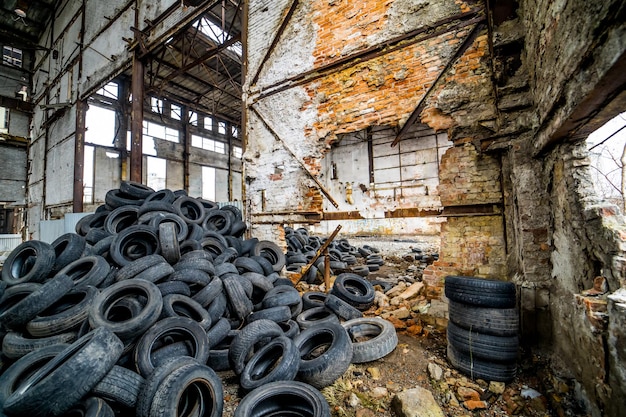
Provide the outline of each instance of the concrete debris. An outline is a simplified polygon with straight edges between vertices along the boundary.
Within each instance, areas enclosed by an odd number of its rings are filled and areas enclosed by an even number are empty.
[[[443,377],[443,369],[438,365],[434,363],[430,362],[427,367],[429,375],[432,379],[436,381],[440,381]]]
[[[444,413],[429,390],[419,387],[407,390],[406,390],[397,394],[392,401],[392,407],[398,416],[403,417],[444,417]]]

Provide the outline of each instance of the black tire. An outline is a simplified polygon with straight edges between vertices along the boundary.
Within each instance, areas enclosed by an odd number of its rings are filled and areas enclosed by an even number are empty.
[[[239,274],[237,267],[233,264],[229,262],[222,262],[224,263],[217,264],[215,267],[215,275],[219,277],[221,277],[227,274]]]
[[[45,364],[31,377],[20,385],[19,389],[8,397],[4,405],[5,412],[12,414],[21,414],[35,416],[61,415],[81,400],[111,369],[122,354],[123,344],[112,332],[105,328],[98,328],[79,339],[60,353],[53,359]]]
[[[73,282],[70,277],[63,275],[59,275],[45,283],[14,305],[0,313],[0,323],[10,329],[18,329],[24,326],[28,322],[36,317],[40,313],[52,305],[64,296],[73,287]]]
[[[274,272],[273,266],[271,262],[266,258],[262,256],[252,256],[249,258],[254,260],[262,267],[263,271],[263,275],[267,276],[273,272]]]
[[[214,265],[210,258],[202,257],[188,257],[182,259],[173,266],[173,269],[176,271],[187,269],[195,269],[203,271],[211,276],[216,275],[216,270]]]
[[[250,392],[241,400],[234,413],[234,417],[304,416],[311,417],[330,417],[330,408],[324,396],[316,389],[310,385],[296,381],[276,381],[262,386]]]
[[[116,416],[115,412],[104,399],[96,397],[86,397],[65,413],[62,417],[114,417]]]
[[[371,272],[375,272],[379,270],[380,268],[380,266],[376,263],[367,263],[366,265],[370,273]]]
[[[220,278],[214,277],[210,282],[195,294],[191,297],[196,301],[203,307],[208,307],[218,295],[222,294],[223,284]]]
[[[326,293],[318,291],[307,291],[302,296],[303,309],[305,310],[316,307],[323,307],[325,301],[327,297]]]
[[[171,266],[179,261],[181,256],[178,239],[174,223],[167,222],[159,224],[158,228],[159,234],[159,242],[162,255]]]
[[[204,205],[199,201],[197,199],[185,196],[183,196],[176,199],[173,204],[175,210],[177,215],[181,217],[186,223],[191,224],[201,224],[205,218],[205,212]]]
[[[136,417],[150,417],[150,408],[154,396],[164,378],[165,378],[173,372],[183,366],[197,363],[192,357],[183,356],[166,361],[165,363],[155,368],[154,372],[147,377],[139,393],[136,406]]]
[[[134,408],[141,388],[145,381],[143,377],[137,373],[133,371],[117,365],[115,365],[98,383],[90,392],[96,396],[128,408]]]
[[[454,276],[447,276],[445,279],[445,296],[451,300],[466,304],[485,307],[504,308],[513,308],[516,304],[516,288],[514,283],[510,282],[483,279],[474,277]]]
[[[447,350],[447,358],[451,365],[458,370],[472,379],[482,379],[488,381],[510,382],[516,375],[516,362],[500,363],[482,359],[471,357],[455,349],[452,345],[448,343]]]
[[[239,280],[233,276],[226,275],[222,277],[223,286],[231,309],[236,315],[239,320],[244,321],[249,314],[253,311],[253,306],[251,301],[246,294],[244,288]]]
[[[55,252],[55,260],[52,271],[56,272],[82,256],[86,246],[86,241],[84,237],[74,233],[67,233],[54,240],[51,245]]]
[[[332,287],[330,293],[342,299],[361,311],[365,311],[374,303],[375,291],[371,283],[359,275],[348,273],[342,273],[337,276],[333,286]]]
[[[267,240],[263,240],[258,242],[253,249],[253,256],[261,256],[267,259],[272,265],[274,272],[280,272],[286,263],[286,258],[280,247],[275,243]]]
[[[320,389],[330,385],[337,379],[343,375],[350,365],[353,355],[350,339],[345,329],[339,323],[328,323],[323,325],[313,326],[303,330],[299,335],[293,339],[300,353],[300,364],[297,379]]]
[[[224,263],[232,263],[240,256],[238,250],[232,247],[227,247],[221,254],[214,259],[214,264],[216,265]]]
[[[329,310],[323,305],[315,307],[305,310],[296,317],[296,321],[300,329],[305,329],[317,325],[323,325],[329,322],[339,323],[339,319],[337,315],[333,312]]]
[[[155,229],[146,225],[134,225],[117,234],[111,244],[110,255],[111,259],[118,265],[122,267],[142,257],[159,253],[160,249],[159,240]]]
[[[212,322],[216,322],[226,313],[227,307],[228,302],[225,293],[220,293],[206,308],[211,318]]]
[[[468,329],[485,334],[497,336],[514,336],[518,334],[519,322],[519,314],[516,308],[501,309],[497,308],[480,307],[468,305],[450,300],[449,305],[449,320],[461,328]]]
[[[76,233],[84,237],[88,233],[91,228],[103,228],[104,222],[110,211],[105,209],[101,211],[96,211],[95,213],[87,215],[81,218],[77,223],[75,229]]]
[[[98,292],[97,288],[90,286],[77,289],[73,289],[67,293],[56,302],[41,312],[33,319],[26,324],[26,329],[29,334],[34,337],[46,337],[76,329],[88,316],[90,308]]]
[[[60,344],[73,343],[77,338],[77,334],[73,332],[64,333],[47,337],[31,338],[24,337],[22,334],[15,332],[9,332],[2,338],[2,352],[5,357],[12,359],[18,359],[30,353],[52,345]]]
[[[57,275],[68,275],[72,280],[75,288],[79,288],[90,285],[97,287],[106,278],[109,273],[111,268],[106,259],[101,256],[94,255],[80,258],[72,262],[60,270]]]
[[[363,277],[367,277],[369,275],[370,271],[368,267],[363,265],[358,265],[360,266],[353,266],[352,269],[352,273],[356,274]]]
[[[2,280],[8,284],[9,286],[27,282],[42,282],[47,278],[54,265],[56,256],[54,249],[50,244],[41,241],[34,240],[23,243],[17,246],[9,255],[3,265],[2,272]]]
[[[167,281],[157,284],[157,286],[163,297],[173,294],[181,294],[187,296],[191,296],[191,290],[188,284],[184,282],[180,281]]]
[[[137,369],[142,376],[147,377],[153,372],[155,368],[151,356],[154,350],[167,344],[170,340],[171,343],[183,340],[186,341],[192,357],[200,363],[206,363],[209,356],[209,343],[207,333],[198,323],[191,319],[184,317],[170,317],[161,320],[156,323],[145,332],[136,343],[134,351],[134,358]]]
[[[341,320],[350,320],[363,317],[363,313],[361,311],[349,304],[345,301],[332,294],[328,294],[324,304],[325,308],[331,311],[338,316]]]
[[[111,189],[106,193],[105,198],[105,202],[107,206],[113,209],[123,206],[134,205],[141,205],[144,201],[143,199],[139,199],[128,195],[124,193],[119,189]]]
[[[252,272],[263,275],[265,272],[262,266],[258,262],[253,259],[246,257],[238,257],[233,263],[238,270],[240,274],[248,272]]]
[[[149,281],[155,283],[165,280],[172,275],[175,271],[171,265],[166,262],[164,262],[152,266],[137,274],[132,279],[141,279]]]
[[[26,380],[41,367],[46,363],[51,360],[69,346],[68,344],[54,344],[31,352],[21,357],[10,366],[3,371],[0,377],[0,410],[6,400],[19,386],[22,382]]]
[[[3,292],[2,297],[0,297],[0,314],[7,310],[11,308],[32,293],[40,288],[42,284],[26,282],[26,283],[19,284],[6,288]]]
[[[120,185],[120,191],[127,195],[137,199],[145,199],[155,192],[153,189],[141,183],[132,181],[122,181]]]
[[[176,198],[172,190],[168,189],[164,189],[162,190],[156,191],[152,193],[147,197],[145,199],[145,203],[143,204],[160,202],[172,204]]]
[[[162,263],[167,263],[165,259],[159,254],[152,255],[140,258],[126,265],[118,270],[115,275],[115,281],[121,281],[134,278],[138,274],[155,265]]]
[[[291,339],[294,339],[300,332],[300,328],[298,324],[295,320],[291,319],[286,322],[282,322],[278,323],[281,328],[283,331],[285,336]]]
[[[199,363],[181,366],[163,379],[152,397],[149,416],[175,417],[181,415],[186,415],[195,410],[198,414],[190,414],[211,417],[221,417],[223,413],[223,406],[224,400],[222,383],[220,379],[211,368]]]
[[[158,230],[161,224],[169,223],[173,223],[175,228],[175,233],[177,237],[178,242],[184,242],[189,234],[189,228],[186,222],[179,216],[173,213],[167,213],[154,216],[149,223],[150,226]]]
[[[163,297],[163,309],[161,315],[162,318],[171,317],[185,317],[197,322],[206,332],[212,325],[211,319],[206,309],[203,308],[198,302],[187,296],[180,294],[171,294]]]
[[[244,390],[249,391],[271,382],[278,381],[288,381],[293,380],[296,376],[298,371],[300,358],[299,352],[293,340],[285,336],[280,336],[273,339],[254,354],[246,365],[240,376],[240,385]]]
[[[201,287],[205,287],[207,285],[211,282],[211,275],[208,273],[199,269],[185,268],[175,271],[170,275],[169,280],[174,281],[180,281],[184,282],[189,285],[196,285]]]
[[[229,320],[222,317],[207,331],[207,335],[209,340],[209,348],[212,349],[224,340],[228,335],[231,329]]]
[[[361,363],[368,362],[382,358],[392,352],[398,344],[398,339],[394,326],[388,321],[378,317],[372,318],[360,318],[347,321],[342,324],[346,330],[352,341],[352,346],[353,354],[352,363]]]
[[[262,304],[264,308],[268,308],[285,305],[291,309],[292,314],[292,318],[297,317],[302,311],[302,299],[297,289],[296,288],[284,285],[275,287],[266,293],[263,299]]]
[[[278,323],[287,321],[291,319],[291,309],[287,306],[277,306],[259,310],[251,313],[247,318],[248,323],[252,322],[256,320],[265,319],[273,321]]]
[[[115,209],[106,217],[103,228],[107,232],[112,235],[118,233],[131,226],[137,224],[138,220],[138,206],[122,206]]]
[[[449,321],[447,329],[447,336],[448,342],[458,351],[466,354],[472,357],[499,362],[512,362],[517,360],[518,356],[519,342],[517,336],[499,336],[487,335],[471,330],[464,329],[455,325],[455,324]]]
[[[245,326],[239,331],[230,344],[229,355],[229,361],[232,369],[238,376],[242,372],[250,356],[258,349],[258,345],[261,341],[281,336],[283,335],[283,330],[275,322],[268,320],[257,320]]]
[[[228,235],[231,229],[232,223],[232,218],[230,213],[220,210],[212,210],[207,213],[202,225],[204,229],[216,232],[222,235]]]
[[[163,304],[161,294],[157,286],[149,281],[134,279],[130,279],[116,283],[102,291],[95,299],[89,315],[89,322],[92,328],[106,327],[112,331],[125,342],[138,336],[155,323],[161,313]],[[118,302],[124,298],[129,296],[134,297],[145,297],[146,299],[143,310],[137,315],[130,317],[118,317],[108,316],[111,309]]]

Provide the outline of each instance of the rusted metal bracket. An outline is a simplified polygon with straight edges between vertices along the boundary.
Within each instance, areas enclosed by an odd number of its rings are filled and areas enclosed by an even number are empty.
[[[411,126],[416,122],[426,105],[426,100],[439,82],[452,66],[463,54],[471,45],[477,37],[481,30],[485,25],[483,21],[477,23],[451,58],[427,90],[415,109],[410,116],[390,146],[395,147],[407,134]]]
[[[339,232],[343,226],[339,225],[316,252],[316,254],[306,265],[302,267],[299,277],[297,273],[294,277],[295,281],[294,284],[307,274],[309,270],[321,255],[323,254],[326,256],[325,263],[325,268],[324,275],[326,290],[327,292],[329,290],[330,272],[330,265],[328,253],[328,248]]]
[[[253,112],[261,121],[265,127],[284,147],[298,163],[300,166],[316,184],[324,195],[331,203],[336,208],[340,207],[337,202],[320,182],[307,168],[302,162],[280,137],[271,127],[253,104],[250,108]]]
[[[251,81],[251,85],[255,85],[258,80],[261,70],[278,43],[292,16],[299,3],[299,0],[293,0],[291,5],[284,17],[272,42],[258,66],[255,74]]]

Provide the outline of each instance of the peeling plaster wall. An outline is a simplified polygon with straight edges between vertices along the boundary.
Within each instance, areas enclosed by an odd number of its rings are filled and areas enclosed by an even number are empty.
[[[249,201],[253,233],[268,236],[281,235],[274,229],[281,223],[310,223],[315,221],[315,212],[357,209],[371,219],[379,217],[384,201],[389,211],[397,207],[441,207],[436,201],[436,183],[429,183],[432,194],[409,191],[402,202],[394,201],[393,190],[384,190],[380,196],[369,195],[358,208],[344,205],[346,181],[357,182],[347,177],[342,185],[333,183],[328,175],[330,150],[332,145],[346,135],[357,134],[367,128],[396,129],[404,124],[473,27],[470,23],[446,26],[441,32],[419,38],[416,34],[423,28],[481,6],[476,2],[447,1],[443,2],[369,1],[357,3],[345,1],[317,1],[300,3],[281,34],[278,30],[289,6],[286,1],[269,8],[265,1],[250,2],[248,46],[249,54],[245,90],[247,113],[245,167],[246,196]],[[457,119],[433,111],[427,108],[428,120],[421,120],[437,129],[444,129],[457,120],[462,124],[476,124],[478,118],[466,116],[470,109],[479,112],[479,118],[493,119],[494,106],[484,106],[470,97],[478,92],[481,98],[492,93],[466,87],[489,74],[489,67],[483,62],[487,52],[486,36],[483,30],[463,56],[452,65],[447,78],[458,79],[454,90],[437,87],[432,99],[443,102],[452,94],[465,95],[464,106],[446,107]],[[400,233],[406,229],[431,233],[439,230],[439,220],[403,219],[398,221],[366,222],[373,232]],[[407,42],[372,56],[346,63],[355,54],[359,54],[414,31]],[[330,198],[325,195],[311,175],[329,190]],[[405,145],[421,143],[419,138],[408,138]],[[267,51],[276,35],[278,39],[275,49]],[[363,195],[353,187],[353,195],[358,199]],[[338,203],[338,208],[330,207],[331,199]]]

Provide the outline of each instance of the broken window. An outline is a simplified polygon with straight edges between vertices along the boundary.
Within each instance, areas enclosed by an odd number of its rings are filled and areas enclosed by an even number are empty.
[[[218,133],[224,135],[226,134],[226,122],[220,121],[218,123]]]
[[[179,106],[174,104],[170,104],[170,117],[176,120],[179,120],[179,122],[182,118],[182,108]]]
[[[202,198],[207,200],[214,201],[216,197],[216,184],[215,186],[216,170],[212,167],[202,166]]]
[[[189,114],[189,124],[193,125],[194,126],[198,126],[198,115],[196,112],[190,111]]]
[[[204,129],[209,130],[213,130],[213,121],[212,117],[208,116],[204,117]]]
[[[83,202],[86,204],[94,204],[94,160],[95,148],[92,146],[84,146],[84,158],[83,181]]]
[[[150,97],[151,107],[151,111],[155,113],[161,114],[163,109],[163,101],[159,99],[154,97]]]
[[[591,173],[595,189],[599,196],[604,200],[617,205],[626,213],[625,195],[626,191],[626,112],[618,115],[593,133],[587,138],[591,167]]]
[[[224,154],[225,152],[225,145],[224,143],[207,138],[197,135],[192,135],[192,146],[195,147],[200,148],[214,152]]]
[[[242,157],[242,148],[237,146],[233,146],[233,157],[241,159]]]
[[[100,89],[96,91],[96,94],[115,99],[118,99],[119,91],[119,87],[117,83],[113,82],[110,82]]]
[[[21,49],[16,48],[9,46],[3,46],[3,63],[6,64],[15,66],[22,67],[23,54]]]
[[[98,145],[107,146],[112,146],[115,140],[116,126],[116,111],[101,107],[90,105],[86,113],[86,122],[85,142]]]
[[[146,159],[146,165],[147,169],[146,176],[146,180],[147,186],[152,188],[155,190],[161,190],[166,188],[166,169],[167,163],[166,159],[149,156]]]

